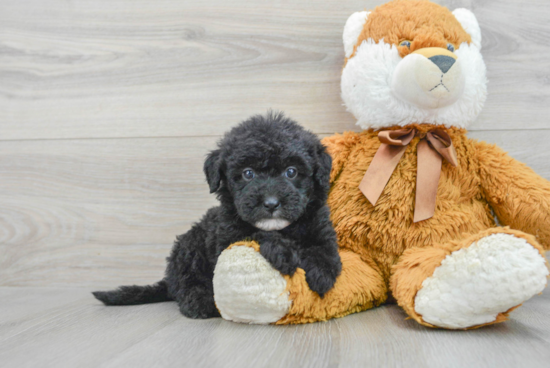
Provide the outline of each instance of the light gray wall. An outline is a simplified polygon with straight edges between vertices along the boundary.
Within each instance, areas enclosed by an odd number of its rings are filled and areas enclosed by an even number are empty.
[[[226,0],[146,0],[1,0],[0,5],[0,286],[112,286],[127,282],[146,283],[160,279],[174,235],[184,232],[216,201],[210,196],[202,174],[202,160],[222,133],[247,116],[272,108],[284,110],[304,125],[322,135],[357,129],[340,101],[339,80],[344,57],[341,36],[344,23],[352,12],[374,7],[384,1]],[[470,136],[497,143],[545,177],[550,179],[550,124],[548,120],[550,99],[550,1],[542,0],[529,1],[503,0],[450,1],[438,1],[452,9],[464,6],[474,11],[482,27],[484,56],[488,69],[490,94],[484,111],[471,129]]]

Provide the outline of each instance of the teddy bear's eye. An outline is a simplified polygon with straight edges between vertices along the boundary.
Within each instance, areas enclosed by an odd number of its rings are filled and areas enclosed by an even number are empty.
[[[400,46],[405,46],[410,49],[411,43],[410,41],[406,40],[402,41],[401,41],[399,45]]]
[[[248,181],[252,180],[255,176],[255,172],[251,169],[249,168],[247,168],[243,170],[242,176],[244,180]]]
[[[448,43],[447,45],[447,49],[452,52],[456,51],[455,50],[454,44],[453,46],[451,43]]]

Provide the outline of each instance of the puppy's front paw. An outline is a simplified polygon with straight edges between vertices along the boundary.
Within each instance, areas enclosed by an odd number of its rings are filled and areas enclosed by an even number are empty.
[[[333,272],[328,272],[317,268],[313,268],[306,271],[306,280],[311,290],[318,293],[321,298],[323,298],[325,293],[329,291],[333,287],[336,280],[336,274]]]
[[[298,255],[295,249],[293,241],[284,238],[274,234],[267,233],[256,238],[260,245],[260,253],[273,267],[283,274],[292,276],[295,272],[299,264],[300,260]]]
[[[271,265],[281,273],[286,275],[293,276],[297,268],[299,263],[299,259],[296,252],[287,249],[283,249],[279,248],[277,251],[273,252],[261,252],[261,253]]]
[[[276,269],[283,274],[292,276],[295,272],[299,264],[299,258],[297,254],[293,249],[289,249],[283,246],[271,243],[266,244],[260,244],[260,252],[265,259]]]
[[[334,286],[337,276],[341,273],[342,266],[340,258],[338,254],[332,256],[328,253],[320,253],[310,250],[305,252],[303,261],[300,266],[306,271],[306,280],[311,290],[317,292],[322,299],[325,293],[329,291]]]

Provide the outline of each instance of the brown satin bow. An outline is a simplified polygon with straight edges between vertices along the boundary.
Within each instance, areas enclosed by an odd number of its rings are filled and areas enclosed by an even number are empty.
[[[417,146],[417,181],[414,222],[419,222],[430,218],[434,215],[438,185],[443,158],[456,168],[458,163],[455,149],[448,133],[441,129],[437,129],[427,133],[425,137],[420,140]],[[404,153],[408,145],[417,133],[416,129],[395,130],[381,131],[378,136],[381,144],[361,182],[359,188],[372,205],[376,204],[397,165]]]

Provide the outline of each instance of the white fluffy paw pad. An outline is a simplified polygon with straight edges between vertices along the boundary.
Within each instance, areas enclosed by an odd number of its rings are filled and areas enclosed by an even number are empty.
[[[289,294],[286,290],[287,283],[280,273],[271,266],[260,253],[247,246],[236,246],[222,252],[215,268],[213,282],[215,303],[224,319],[243,323],[266,324],[276,322],[288,313],[291,305]]]
[[[546,285],[548,272],[544,259],[537,250],[525,240],[508,234],[500,233],[485,237],[468,247],[454,252],[445,258],[432,276],[425,280],[415,299],[415,311],[422,316],[423,320],[436,326],[454,329],[471,327],[495,321],[498,314],[506,311],[522,303],[543,290]]]

